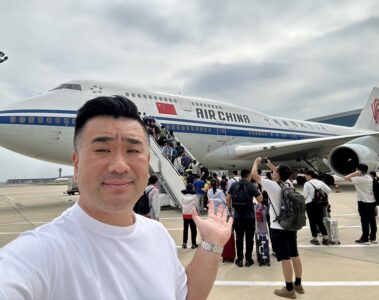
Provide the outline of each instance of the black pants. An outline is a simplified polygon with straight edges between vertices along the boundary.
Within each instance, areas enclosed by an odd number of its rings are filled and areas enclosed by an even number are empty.
[[[312,237],[317,237],[317,227],[318,227],[322,235],[325,236],[327,235],[327,231],[323,223],[323,207],[314,202],[311,202],[306,204],[306,211],[308,216]]]
[[[243,248],[244,236],[245,238],[246,248],[245,255],[245,259],[250,260],[252,259],[252,255],[254,244],[255,223],[255,219],[235,218],[233,225],[236,235],[237,258],[242,260],[244,256],[243,253]]]
[[[186,244],[188,239],[188,229],[189,225],[191,229],[191,237],[192,245],[194,245],[196,244],[197,230],[195,222],[194,223],[193,219],[183,219],[184,228],[183,229],[183,243]]]
[[[364,241],[368,241],[368,239],[372,240],[376,240],[377,227],[375,215],[375,211],[376,203],[367,203],[360,201],[358,201],[358,210],[361,220],[362,231],[362,235],[360,239]]]

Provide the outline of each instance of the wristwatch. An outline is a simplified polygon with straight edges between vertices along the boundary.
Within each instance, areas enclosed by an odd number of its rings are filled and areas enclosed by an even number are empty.
[[[218,254],[222,254],[224,248],[210,243],[205,241],[201,241],[200,246],[202,248],[207,251],[213,252]]]

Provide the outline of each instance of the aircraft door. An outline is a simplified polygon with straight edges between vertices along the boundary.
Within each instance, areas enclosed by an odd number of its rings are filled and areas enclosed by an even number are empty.
[[[224,144],[228,143],[227,142],[227,139],[225,123],[221,121],[218,121],[217,124],[216,133],[217,131],[217,142]]]

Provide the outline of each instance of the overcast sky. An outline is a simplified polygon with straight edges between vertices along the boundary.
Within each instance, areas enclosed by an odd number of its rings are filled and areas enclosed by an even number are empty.
[[[6,53],[10,59],[0,65],[0,106],[15,103],[44,92],[66,81],[76,79],[89,79],[122,82],[129,85],[170,92],[206,97],[245,106],[277,116],[306,119],[359,108],[364,105],[373,86],[378,85],[379,53],[379,2],[374,0],[355,1],[273,0],[258,1],[248,0],[197,0],[185,1],[163,0],[148,1],[110,0],[68,0],[60,1],[38,0],[28,0],[1,1],[0,36],[0,50]],[[59,166],[24,157],[0,148],[0,179],[57,176]],[[64,166],[63,175],[72,174],[72,169]]]

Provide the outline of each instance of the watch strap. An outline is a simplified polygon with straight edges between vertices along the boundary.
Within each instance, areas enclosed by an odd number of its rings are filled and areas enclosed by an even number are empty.
[[[213,252],[218,254],[222,254],[224,248],[220,246],[215,245],[205,241],[201,241],[200,246],[202,248],[207,251]]]

